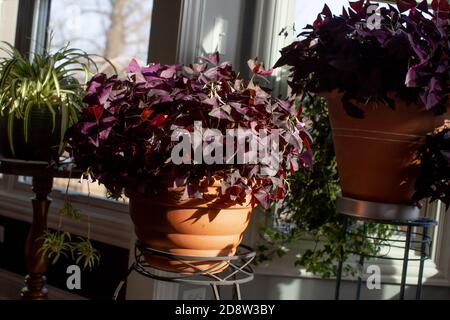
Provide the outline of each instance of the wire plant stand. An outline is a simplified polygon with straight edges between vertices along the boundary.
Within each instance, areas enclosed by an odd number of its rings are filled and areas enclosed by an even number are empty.
[[[219,256],[211,257],[185,256],[157,250],[149,247],[137,240],[135,244],[135,261],[130,267],[124,279],[118,285],[113,296],[113,300],[117,300],[122,288],[126,285],[129,275],[134,271],[145,277],[157,280],[175,283],[204,286],[210,286],[214,295],[215,300],[221,300],[220,287],[225,286],[234,286],[233,297],[236,301],[242,299],[240,287],[243,284],[252,281],[254,277],[254,273],[250,264],[254,260],[256,253],[253,249],[248,246],[241,244],[238,248],[236,254],[232,256]],[[187,267],[194,269],[194,273],[172,273],[162,274],[148,263],[146,259],[151,256],[176,261]],[[192,263],[193,260],[212,263],[207,269],[202,269]],[[225,268],[218,273],[212,272],[220,268]]]
[[[364,237],[363,242],[370,241],[383,245],[385,251],[375,255],[371,255],[366,253],[355,250],[345,252],[358,256],[359,256],[359,262],[360,270],[364,270],[364,266],[366,259],[371,258],[395,261],[402,261],[402,272],[400,286],[399,300],[405,300],[405,293],[409,263],[413,261],[419,262],[419,269],[417,279],[417,285],[415,299],[420,300],[422,296],[423,276],[425,261],[430,258],[432,239],[429,231],[437,225],[437,221],[425,218],[419,218],[410,220],[406,219],[399,220],[387,219],[367,218],[353,214],[350,210],[345,210],[340,214],[344,215],[344,237],[350,235],[354,235],[352,226],[348,222],[350,217],[355,218],[358,223],[363,223]],[[391,226],[392,231],[388,237],[384,238],[376,237],[368,234],[368,223],[377,223]],[[335,299],[339,301],[343,270],[343,266],[345,253],[341,251],[337,272],[335,295]],[[361,271],[357,278],[356,299],[360,301],[363,278]],[[390,251],[393,249],[402,249],[394,254]]]

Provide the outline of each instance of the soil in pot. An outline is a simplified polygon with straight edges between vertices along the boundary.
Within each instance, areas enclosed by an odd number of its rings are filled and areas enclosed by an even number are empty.
[[[419,164],[416,158],[418,148],[424,143],[426,134],[432,131],[441,122],[444,117],[438,117],[431,111],[426,110],[424,106],[415,104],[407,105],[403,100],[395,99],[395,111],[386,105],[371,103],[367,105],[359,105],[364,112],[364,119],[353,118],[348,115],[342,105],[340,93],[334,92],[326,95],[338,168],[343,196],[360,200],[396,204],[412,204],[412,196],[414,192],[414,184],[419,172]]]
[[[25,143],[24,128],[24,123],[22,118],[15,118],[13,125],[13,142],[15,154],[12,152],[8,137],[8,120],[7,116],[3,116],[0,123],[0,157],[7,158],[24,160],[47,161],[51,160],[53,154],[57,153],[60,142],[61,128],[61,119],[57,107],[54,108],[56,113],[55,126],[53,131],[52,115],[47,106],[34,106],[30,113],[28,136],[28,141]]]
[[[131,217],[133,221],[138,239],[151,248],[162,251],[185,256],[192,256],[191,264],[196,266],[191,267],[176,260],[152,256],[145,256],[150,266],[164,271],[180,273],[194,273],[211,268],[210,273],[220,272],[228,266],[226,262],[210,261],[206,262],[195,260],[195,257],[206,257],[229,256],[234,255],[238,246],[242,240],[244,232],[250,221],[252,210],[248,200],[244,205],[235,204],[217,203],[217,187],[209,187],[207,199],[191,199],[184,201],[178,201],[173,193],[155,196],[144,196],[140,193],[127,190],[127,194],[130,199],[129,208]]]

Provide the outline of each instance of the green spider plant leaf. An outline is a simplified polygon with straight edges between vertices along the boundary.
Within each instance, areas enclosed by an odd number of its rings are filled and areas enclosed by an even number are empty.
[[[59,154],[62,154],[64,150],[64,136],[67,129],[69,125],[69,107],[66,99],[65,99],[61,101],[60,112],[61,110],[61,126],[60,137]]]
[[[24,116],[23,125],[24,133],[25,143],[28,143],[29,134],[29,130],[30,114],[34,106],[32,101],[29,101],[25,109]]]
[[[67,232],[62,232],[58,231],[56,232],[46,231],[44,235],[39,239],[44,241],[41,247],[38,252],[48,256],[47,257],[52,260],[52,264],[55,264],[59,259],[61,255],[68,257],[68,253],[72,252],[73,248],[71,241],[71,235]]]
[[[53,70],[49,68],[50,69],[48,69],[46,74],[42,85],[45,87],[49,82],[52,76],[53,76],[53,72],[52,72]]]
[[[0,88],[4,88],[9,76],[12,69],[16,64],[17,63],[17,59],[15,58],[13,58],[2,67],[2,76],[0,82]]]
[[[54,81],[54,83],[57,95],[59,97],[61,96],[60,87],[60,85],[57,74],[55,70],[54,71],[53,69],[52,74]]]
[[[78,113],[81,109],[81,107],[79,106],[77,106],[77,109],[73,108],[69,108],[70,118],[70,123],[76,123],[78,120]]]
[[[18,82],[20,80],[16,78],[11,81],[10,87],[9,89],[11,98],[15,101],[18,99],[17,94],[16,85]]]
[[[21,91],[20,93],[22,98],[25,98],[28,92],[29,87],[29,83],[28,80],[24,80],[21,87]]]
[[[85,239],[81,237],[77,238],[81,241],[75,244],[74,243],[72,254],[74,256],[76,256],[76,263],[82,263],[84,269],[92,269],[99,263],[100,259],[100,255],[97,249],[95,249],[89,239]]]
[[[7,125],[8,139],[9,142],[12,155],[15,156],[14,141],[13,135],[14,129],[14,124],[15,116],[14,112],[10,112],[8,115],[8,121]]]
[[[75,220],[81,220],[81,211],[78,209],[74,208],[72,204],[70,202],[66,201],[64,204],[64,205],[60,210],[60,214],[61,214]]]

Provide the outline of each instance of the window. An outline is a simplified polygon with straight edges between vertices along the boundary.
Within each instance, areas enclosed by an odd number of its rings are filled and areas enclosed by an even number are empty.
[[[317,0],[313,1],[303,0],[295,0],[295,25],[298,32],[302,28],[308,24],[312,24],[316,18],[318,13],[320,13],[326,3],[330,9],[332,13],[337,15],[341,13],[343,7],[349,8],[349,0],[335,0],[331,1],[327,0]],[[383,6],[387,6],[386,1],[372,1],[373,4],[377,3]]]
[[[348,0],[332,0],[334,1],[322,0],[309,1],[301,0],[295,0],[295,23],[296,33],[300,33],[301,29],[302,29],[308,24],[312,24],[315,20],[318,14],[323,8],[326,3],[329,7],[331,11],[335,14],[341,13],[343,7],[348,8],[349,4]]]
[[[98,63],[99,72],[112,73],[112,67],[99,56],[105,57],[114,65],[119,75],[124,72],[131,58],[135,58],[142,65],[147,63],[153,5],[153,0],[59,0],[50,2],[50,6],[40,4],[41,8],[49,12],[39,13],[44,15],[49,13],[48,25],[47,30],[40,30],[39,26],[33,33],[38,40],[46,37],[42,35],[47,31],[47,46],[50,51],[60,48],[68,44],[72,47],[81,49],[90,54],[98,55],[92,58]],[[74,194],[83,195],[89,194],[94,197],[106,198],[106,188],[97,184],[79,183],[79,177],[74,177],[70,181],[69,192]],[[54,190],[66,191],[68,179],[54,179]],[[31,179],[22,176],[17,182],[27,184],[31,183]],[[40,44],[35,44],[38,48]]]
[[[120,74],[126,68],[131,57],[135,58],[142,64],[147,63],[153,0],[60,0],[51,2],[49,25],[49,45],[51,49],[59,48],[69,43],[73,47],[79,48],[87,52],[104,56],[114,64]],[[108,71],[108,64],[101,64],[100,72]]]

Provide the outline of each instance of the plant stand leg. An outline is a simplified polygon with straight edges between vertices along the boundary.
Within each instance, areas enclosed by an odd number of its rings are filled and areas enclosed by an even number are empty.
[[[238,283],[237,282],[234,286],[234,299],[232,300],[236,300],[238,301],[242,300],[241,292],[240,288],[240,284]]]
[[[43,242],[42,238],[47,230],[47,215],[51,200],[48,196],[52,189],[53,179],[51,176],[34,176],[32,182],[32,189],[36,196],[32,199],[33,215],[32,225],[27,238],[25,249],[26,268],[29,274],[25,277],[25,282],[26,286],[22,289],[21,294],[22,299],[29,300],[44,300],[48,298],[48,291],[46,287],[46,279],[45,274],[48,268],[48,257],[39,252]]]
[[[339,260],[337,270],[336,279],[335,296],[335,300],[339,300],[340,296],[340,289],[341,285],[343,268],[344,258],[344,248],[342,247],[341,246],[340,251]],[[343,235],[344,243],[346,237],[347,231],[348,219],[345,215],[344,217],[343,230]]]
[[[128,278],[133,271],[135,270],[136,266],[136,262],[131,265],[131,266],[128,270],[123,280],[122,279],[116,288],[114,293],[113,298],[114,301],[118,300],[120,293],[123,287],[126,286],[128,279]]]
[[[399,300],[404,300],[405,298],[405,292],[407,276],[407,272],[409,259],[409,253],[411,246],[411,239],[412,229],[411,225],[408,225],[407,228],[406,239],[405,244],[405,248],[403,260],[402,275],[401,281],[400,290]]]
[[[221,300],[220,292],[218,286],[214,284],[211,284],[211,285],[213,292],[215,300],[217,301]]]
[[[360,268],[357,283],[357,287],[356,300],[360,300],[361,298],[361,291],[363,276],[364,271],[365,255],[364,251],[362,251],[360,254],[359,266]],[[368,224],[366,223],[364,223],[364,235],[367,235],[368,229]],[[362,250],[364,250],[365,244],[366,244],[366,240],[365,238],[363,242],[363,246]]]
[[[427,258],[427,243],[429,238],[428,233],[428,227],[424,226],[426,227],[423,227],[423,233],[422,237],[421,250],[420,255],[421,253],[420,262],[418,280],[416,292],[416,300],[421,300],[422,296],[423,276],[424,267],[425,261]]]

